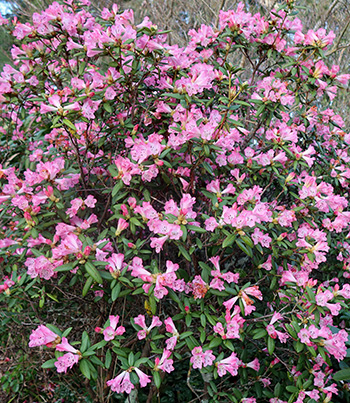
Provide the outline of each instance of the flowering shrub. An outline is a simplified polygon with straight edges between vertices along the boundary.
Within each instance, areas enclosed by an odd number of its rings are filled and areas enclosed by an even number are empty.
[[[294,18],[292,1],[265,17],[245,12],[241,3],[235,11],[221,11],[218,30],[205,26],[189,32],[190,43],[184,48],[166,44],[166,32],[159,31],[147,18],[135,27],[132,11],[104,10],[100,16],[90,14],[87,1],[54,3],[29,23],[3,20],[19,43],[11,49],[15,67],[5,66],[0,79],[2,165],[0,172],[1,255],[3,275],[0,298],[10,312],[20,312],[25,308],[33,312],[28,346],[49,358],[37,363],[52,373],[74,374],[86,384],[95,401],[119,400],[120,394],[131,394],[146,402],[165,396],[177,371],[186,367],[189,396],[181,401],[284,402],[346,401],[350,367],[346,363],[349,324],[350,258],[348,195],[350,173],[349,134],[343,131],[343,119],[329,107],[340,86],[346,85],[350,75],[338,75],[338,66],[326,66],[323,52],[331,45],[335,35],[322,29],[303,33],[300,20]],[[248,60],[249,68],[245,72],[232,62],[238,53]],[[71,315],[51,315],[48,308],[56,305]],[[76,318],[83,310],[85,319]]]

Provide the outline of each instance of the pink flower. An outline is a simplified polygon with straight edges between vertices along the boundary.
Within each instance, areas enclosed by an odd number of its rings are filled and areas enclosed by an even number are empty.
[[[139,332],[138,330],[137,336],[139,340],[146,338],[146,337],[154,327],[158,327],[162,325],[162,323],[157,316],[153,316],[152,319],[151,325],[147,328],[145,321],[145,316],[140,314],[135,318],[134,319],[135,324],[141,327],[142,328]]]
[[[119,218],[117,227],[115,235],[118,236],[120,235],[122,231],[128,228],[129,226],[128,222],[122,218]]]
[[[61,343],[56,346],[56,350],[59,351],[63,352],[64,351],[76,354],[78,353],[78,350],[77,350],[72,346],[69,344],[67,338],[63,337]]]
[[[158,357],[156,357],[155,362],[154,370],[160,369],[161,370],[165,372],[170,373],[175,370],[174,369],[173,365],[173,360],[169,358],[172,353],[172,352],[168,350],[164,350],[162,356],[160,360]]]
[[[124,371],[119,375],[115,378],[108,381],[106,382],[107,386],[110,386],[113,392],[122,393],[126,392],[128,394],[135,388],[133,384],[130,381],[130,375],[128,371]]]
[[[60,336],[53,332],[45,326],[44,325],[40,325],[37,329],[32,331],[30,338],[29,347],[35,347],[43,345],[45,345],[48,347],[52,347],[54,342],[55,343],[59,343],[61,340]]]
[[[148,383],[151,383],[151,378],[140,370],[137,368],[135,367],[133,368],[137,374],[139,378],[141,388],[147,386]]]
[[[240,361],[237,357],[237,355],[233,352],[229,357],[220,361],[216,362],[217,371],[219,376],[221,377],[225,375],[228,371],[232,376],[236,376],[238,374],[238,370],[240,362]]]
[[[215,360],[215,356],[212,354],[212,350],[207,350],[203,352],[201,347],[195,347],[192,351],[192,356],[190,360],[192,364],[194,369],[201,369],[202,367],[206,367],[212,365],[213,361]]]
[[[179,335],[179,334],[176,328],[172,319],[172,318],[168,317],[164,322],[164,323],[166,326],[166,330],[167,332],[172,334],[172,337],[167,340],[166,341],[166,345],[168,350],[174,350],[175,346],[176,346]]]
[[[55,265],[51,263],[49,259],[48,259],[44,256],[40,256],[36,258],[28,258],[25,263],[28,269],[27,272],[30,276],[31,278],[35,278],[39,276],[41,278],[48,280],[55,275],[54,268],[55,270]]]
[[[106,268],[111,274],[113,278],[118,278],[122,270],[126,265],[124,262],[124,255],[121,253],[118,254],[112,253],[111,257],[108,258],[107,261],[109,263],[106,267]]]
[[[70,353],[68,353],[64,355],[58,358],[58,359],[54,364],[57,369],[58,374],[63,372],[66,373],[69,368],[70,368],[79,361],[79,355],[74,354]]]
[[[117,316],[110,315],[109,318],[110,325],[104,329],[103,333],[105,342],[106,341],[110,341],[114,339],[116,335],[122,335],[125,331],[125,329],[122,325],[117,328],[118,320],[119,322],[119,318],[118,314]]]

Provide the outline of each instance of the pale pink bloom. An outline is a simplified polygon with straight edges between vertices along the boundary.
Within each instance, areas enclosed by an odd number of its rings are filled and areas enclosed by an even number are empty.
[[[59,351],[63,352],[64,351],[76,354],[77,352],[78,354],[78,350],[77,350],[72,346],[69,344],[67,338],[63,337],[61,343],[56,346],[56,350]]]
[[[338,333],[334,334],[329,338],[328,339],[323,341],[323,344],[326,350],[332,355],[339,361],[340,361],[345,358],[347,351],[347,349],[345,343],[347,342],[348,338],[348,333],[344,330],[340,330]]]
[[[140,370],[138,368],[134,367],[134,369],[137,374],[139,378],[141,388],[147,386],[148,383],[151,383],[151,378]]]
[[[150,238],[151,244],[150,242],[150,246],[156,250],[156,253],[160,253],[160,252],[163,248],[164,244],[170,236],[166,235],[165,236],[157,238],[153,237]]]
[[[88,99],[84,101],[82,109],[81,109],[83,116],[87,118],[88,119],[94,119],[95,117],[95,113],[98,109],[99,104],[103,101],[100,100],[96,101],[90,100],[92,99]]]
[[[105,328],[103,332],[104,338],[105,341],[109,341],[114,339],[116,335],[121,335],[125,332],[125,328],[122,326],[117,327],[117,325],[119,321],[119,317],[118,315],[116,316],[110,315],[109,318],[110,325],[106,328]]]
[[[69,368],[70,368],[79,361],[79,355],[71,353],[68,353],[64,355],[58,358],[58,359],[54,364],[57,369],[58,374],[63,372],[66,373]]]
[[[129,227],[129,223],[125,220],[123,218],[119,218],[117,227],[115,235],[118,236],[122,233],[121,232]]]
[[[39,346],[44,345],[51,347],[53,342],[59,342],[61,339],[57,334],[53,332],[45,326],[44,325],[40,325],[37,329],[32,331],[30,338],[29,347],[35,347]]]
[[[166,325],[166,330],[167,332],[172,334],[172,337],[166,340],[167,349],[170,350],[174,350],[175,346],[176,346],[179,335],[178,331],[177,330],[171,317],[168,318],[164,320],[164,324]]]
[[[170,373],[175,370],[174,369],[173,365],[173,360],[168,358],[171,356],[172,352],[168,350],[164,350],[161,358],[156,357],[155,361],[155,365],[154,369],[156,370],[157,368],[160,369],[165,372]]]
[[[256,371],[259,371],[260,367],[260,364],[258,358],[255,358],[254,360],[246,364],[244,364],[245,367],[250,368]]]
[[[238,374],[238,370],[240,363],[240,361],[235,353],[233,352],[229,357],[220,361],[216,362],[217,372],[220,377],[224,376],[228,371],[232,376],[236,376]]]
[[[122,393],[126,392],[128,394],[135,388],[133,384],[130,381],[130,375],[128,371],[124,371],[119,375],[117,377],[106,382],[107,386],[111,387],[112,392]]]
[[[107,269],[111,273],[112,277],[117,278],[120,274],[122,270],[126,265],[124,262],[124,255],[121,253],[118,254],[112,253],[111,257],[108,258],[107,261],[109,263],[106,267],[106,271]]]
[[[56,266],[48,259],[44,256],[40,256],[36,258],[28,258],[25,263],[28,269],[27,272],[30,276],[31,278],[35,278],[39,276],[41,278],[48,280],[55,275],[55,274],[54,270]]]
[[[254,303],[254,301],[247,296],[250,295],[260,300],[262,300],[262,294],[258,286],[252,286],[240,291],[238,295],[223,303],[223,304],[229,312],[230,311],[237,300],[239,298],[241,298],[244,306],[245,311],[245,315],[247,315],[251,313],[251,312],[255,310]]]
[[[145,338],[150,332],[154,327],[158,327],[162,325],[162,323],[157,316],[153,316],[151,324],[148,328],[145,321],[145,316],[140,314],[135,318],[134,319],[135,324],[141,327],[142,328],[137,334],[138,339],[141,340]]]

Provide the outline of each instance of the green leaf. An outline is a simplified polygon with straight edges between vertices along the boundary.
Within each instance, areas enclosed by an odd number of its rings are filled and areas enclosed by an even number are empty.
[[[299,353],[304,350],[304,346],[305,348],[304,344],[299,341],[296,341],[295,345],[295,349],[297,353]]]
[[[270,337],[268,337],[267,344],[269,354],[272,355],[274,351],[275,347],[275,340]]]
[[[108,113],[112,113],[112,109],[110,104],[108,103],[103,103],[103,107]]]
[[[244,252],[248,255],[248,256],[253,257],[252,249],[248,246],[246,246],[243,242],[238,239],[236,241],[237,246]]]
[[[189,331],[182,333],[179,338],[181,340],[186,338],[193,334],[193,332]]]
[[[128,357],[128,362],[129,366],[133,366],[135,361],[135,357],[133,353],[134,352],[130,352],[129,356]]]
[[[91,379],[90,365],[89,367],[87,360],[83,359],[80,361],[79,368],[81,372],[87,379]]]
[[[155,371],[153,374],[153,377],[155,385],[159,390],[161,383],[161,377],[159,373],[160,372]]]
[[[77,130],[75,126],[72,122],[65,118],[64,120],[63,118],[63,123],[70,128],[76,132]]]
[[[309,298],[309,301],[313,304],[317,303],[316,302],[315,298],[315,294],[307,285],[306,288],[305,288]]]
[[[181,238],[183,242],[186,242],[188,233],[187,234],[187,229],[185,225],[181,225],[181,229],[183,233]]]
[[[75,268],[78,264],[78,262],[71,262],[57,267],[53,270],[56,272],[63,272],[71,270]]]
[[[122,284],[118,283],[117,284],[112,290],[111,297],[112,301],[115,301],[118,297],[120,293],[121,289],[121,285]]]
[[[350,368],[346,368],[336,372],[333,376],[333,379],[336,381],[349,381],[350,379]]]
[[[220,344],[221,346],[222,340],[221,338],[214,338],[209,344],[209,348],[214,348],[219,346]]]
[[[82,295],[83,297],[86,296],[86,295],[91,288],[91,287],[93,283],[93,279],[92,277],[88,277],[86,281],[82,291]]]
[[[60,302],[59,301],[56,296],[53,295],[49,293],[46,293],[46,294],[48,297],[56,302]]]
[[[254,332],[253,339],[259,339],[265,337],[267,335],[267,331],[266,330],[261,328],[262,329],[256,329]]]
[[[85,330],[82,335],[82,341],[81,345],[80,350],[82,353],[86,351],[90,346],[90,341],[88,333]]]
[[[186,261],[187,259],[190,263],[192,260],[189,254],[183,245],[179,244],[178,245],[178,246],[180,253],[185,257]]]
[[[299,389],[295,386],[291,385],[287,385],[289,386],[286,386],[286,390],[292,393],[297,392],[299,392]]]
[[[156,300],[154,296],[150,296],[149,298],[149,302],[152,314],[155,315],[157,310],[157,304]]]
[[[222,246],[224,248],[225,248],[229,246],[234,242],[236,238],[236,234],[231,234],[223,241]]]
[[[71,327],[67,328],[62,334],[62,337],[67,337],[70,333],[72,331],[73,327]]]
[[[122,180],[119,180],[113,188],[112,193],[112,197],[116,196],[122,188],[123,187],[123,183]],[[110,172],[112,173],[111,170]],[[114,173],[113,171],[113,173],[112,176]],[[113,175],[116,176],[118,175]]]
[[[41,365],[41,368],[45,369],[54,368],[55,368],[55,367],[54,363],[57,361],[54,357],[54,359],[51,359],[45,362]]]
[[[106,353],[105,360],[105,365],[106,369],[109,369],[111,364],[112,359],[112,355],[110,350],[108,349]]]
[[[207,232],[206,229],[200,227],[196,227],[198,226],[188,224],[187,226],[187,230],[189,230],[200,233],[205,233]]]
[[[98,271],[93,265],[91,262],[86,262],[85,265],[86,272],[90,275],[89,276],[93,278],[96,282],[100,284],[103,283],[103,280]]]

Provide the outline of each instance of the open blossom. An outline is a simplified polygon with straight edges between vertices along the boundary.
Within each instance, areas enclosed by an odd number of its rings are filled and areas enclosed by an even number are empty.
[[[238,370],[240,363],[240,361],[235,353],[234,352],[227,358],[222,360],[215,363],[215,365],[217,368],[218,375],[221,377],[225,375],[228,371],[232,376],[236,376],[238,374]]]
[[[143,372],[137,368],[135,367],[133,367],[133,368],[137,374],[139,378],[141,388],[147,386],[148,383],[151,383],[151,378]]]
[[[154,327],[158,327],[162,325],[162,323],[157,316],[153,316],[151,325],[148,328],[147,325],[146,327],[145,316],[140,314],[135,318],[134,319],[135,324],[141,327],[142,328],[137,334],[138,339],[141,340],[145,338],[150,332]]]
[[[226,309],[230,311],[238,299],[241,298],[244,307],[245,315],[248,315],[255,310],[254,303],[254,301],[247,296],[250,295],[260,300],[262,300],[262,294],[258,286],[251,286],[253,287],[248,287],[243,290],[240,291],[237,296],[232,298],[227,301],[226,300],[223,304],[226,308]]]
[[[67,353],[60,357],[58,359],[54,364],[56,368],[58,373],[62,373],[62,372],[66,373],[68,369],[72,368],[74,364],[78,363],[79,359],[79,355],[71,353]]]
[[[121,335],[125,332],[125,328],[122,326],[117,327],[117,325],[119,321],[119,317],[117,314],[116,316],[110,315],[109,318],[110,325],[104,329],[103,333],[105,341],[109,341],[113,340],[116,336]]]
[[[121,393],[125,392],[128,394],[135,388],[133,384],[131,383],[130,378],[130,373],[127,371],[123,371],[122,373],[113,379],[107,381],[107,386],[111,387],[111,390],[114,392]]]
[[[174,350],[175,347],[177,343],[178,337],[179,339],[179,334],[171,317],[168,317],[165,321],[164,319],[164,323],[166,326],[166,330],[167,332],[173,334],[171,335],[173,336],[166,340],[166,346],[167,350]]]
[[[37,329],[32,331],[30,338],[29,347],[35,347],[45,345],[48,347],[51,347],[60,342],[61,340],[60,336],[59,336],[55,333],[43,325],[40,325]]]
[[[152,274],[148,270],[144,269],[142,259],[135,257],[132,262],[129,268],[131,271],[131,275],[140,278],[147,283],[143,285],[143,289],[147,294],[152,284],[155,284],[154,292],[154,296],[159,299],[161,299],[169,293],[166,287],[172,288],[176,286],[177,278],[175,273],[178,269],[180,265],[172,263],[169,259],[166,263],[166,272],[161,274],[161,272]]]
[[[48,280],[55,275],[54,268],[55,270],[55,265],[47,258],[44,256],[40,256],[36,258],[28,258],[25,263],[28,269],[27,272],[30,276],[32,278],[40,277],[46,280]]]
[[[112,253],[111,257],[108,258],[107,261],[109,263],[106,267],[106,270],[109,270],[113,278],[118,278],[122,270],[126,265],[124,262],[124,255],[120,253],[118,254]]]
[[[4,283],[2,284],[0,284],[0,295],[3,292],[5,292],[5,294],[10,295],[10,287],[12,287],[15,283],[15,282],[7,277],[4,277]]]
[[[278,338],[281,343],[286,343],[286,342],[288,338],[289,337],[287,333],[277,330],[275,326],[274,325],[275,323],[283,318],[281,314],[277,312],[276,311],[273,315],[269,324],[266,328],[267,331],[269,336],[274,339]]]
[[[316,300],[317,305],[327,307],[331,312],[333,316],[337,316],[338,315],[341,308],[341,307],[340,303],[334,303],[334,304],[327,302],[330,300],[334,298],[334,294],[328,290],[325,290],[327,291],[317,293],[315,298]]]
[[[173,360],[168,358],[171,356],[172,352],[168,350],[164,350],[161,358],[156,357],[155,362],[154,370],[158,370],[159,369],[165,372],[170,373],[175,370],[174,369],[173,365]]]
[[[327,351],[332,355],[339,361],[343,360],[346,357],[347,349],[345,344],[348,340],[348,333],[344,330],[340,330],[339,332],[331,336],[324,340],[323,341],[322,343]]]
[[[209,259],[214,266],[215,268],[216,269],[211,271],[211,275],[215,278],[209,284],[210,288],[213,288],[218,290],[221,291],[225,289],[224,284],[224,280],[228,283],[233,283],[231,282],[237,283],[239,278],[239,273],[225,272],[227,273],[221,273],[220,268],[219,262],[220,258],[221,257],[217,256]]]
[[[225,323],[226,331],[222,323],[218,322],[213,328],[214,332],[219,334],[223,339],[236,339],[234,338],[241,339],[240,330],[242,328],[245,321],[240,315],[240,306],[235,306],[232,314],[228,311],[226,311],[225,319]]]
[[[192,364],[194,369],[200,369],[204,367],[212,365],[213,361],[215,360],[215,356],[212,354],[212,350],[207,350],[203,352],[202,347],[195,347],[192,351],[192,356],[190,360]]]

